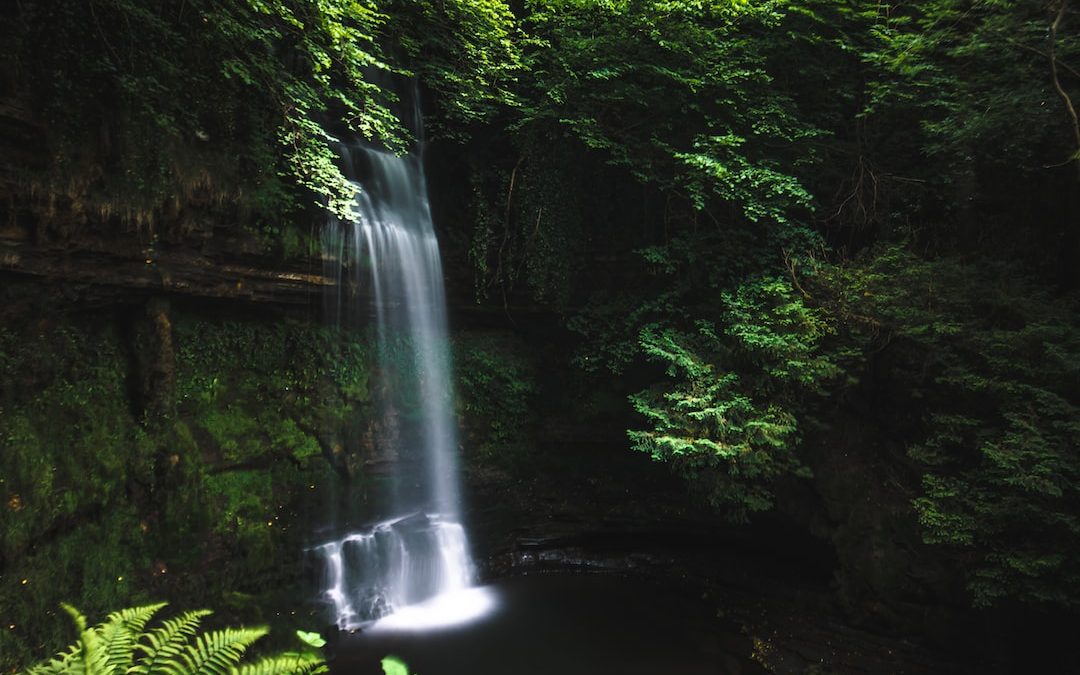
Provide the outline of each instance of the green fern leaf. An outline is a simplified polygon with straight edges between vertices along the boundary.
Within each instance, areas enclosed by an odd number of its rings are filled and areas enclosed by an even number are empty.
[[[75,607],[66,603],[61,603],[61,607],[70,615],[76,627],[80,634],[79,641],[71,647],[69,653],[60,659],[57,665],[64,672],[77,672],[84,675],[111,675],[108,664],[108,654],[102,647],[101,633],[103,632],[103,626],[88,628],[86,617]]]
[[[88,628],[86,617],[69,604],[63,606],[80,632],[78,640],[55,657],[27,669],[25,675],[315,675],[329,671],[317,654],[310,652],[285,653],[265,658],[254,664],[239,664],[248,648],[268,632],[266,627],[225,629],[206,633],[199,633],[200,619],[212,613],[207,610],[194,610],[162,622],[158,628],[145,633],[144,628],[165,603],[125,609],[109,614],[105,622]],[[133,664],[136,652],[142,656]]]
[[[108,614],[107,621],[97,628],[101,638],[102,650],[107,656],[107,671],[111,673],[125,673],[133,665],[135,645],[146,624],[166,603],[157,604],[128,608]]]
[[[266,658],[251,664],[245,664],[231,670],[229,675],[314,675],[328,671],[322,659],[311,653],[286,653],[280,655]]]
[[[136,650],[140,651],[143,655],[128,672],[132,675],[157,675],[161,672],[168,672],[167,665],[180,658],[189,639],[196,634],[202,618],[211,614],[210,610],[192,610],[172,619],[164,621],[162,626],[144,634],[136,646]]]
[[[63,610],[71,617],[79,633],[84,633],[87,629],[87,621],[85,616],[77,609],[73,606],[63,602],[59,604]]]
[[[137,634],[142,632],[145,626],[153,617],[159,611],[168,604],[164,602],[144,606],[128,608],[110,613],[107,618],[107,622],[117,621],[121,622],[129,628],[132,632]]]
[[[25,675],[72,675],[83,671],[81,663],[81,645],[77,643],[70,646],[68,650],[45,662],[28,669]]]
[[[230,671],[239,663],[245,651],[249,646],[268,632],[266,626],[250,629],[226,629],[215,631],[198,636],[192,645],[188,646],[182,657],[185,666],[184,675],[229,675]]]

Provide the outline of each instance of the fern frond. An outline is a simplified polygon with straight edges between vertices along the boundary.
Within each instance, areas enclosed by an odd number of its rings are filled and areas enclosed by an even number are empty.
[[[146,624],[161,609],[168,603],[158,603],[139,607],[128,608],[110,613],[105,623],[101,625],[99,630],[102,640],[102,649],[107,656],[107,664],[109,672],[124,673],[133,665],[136,645]]]
[[[323,660],[313,653],[285,653],[279,655],[265,658],[251,664],[246,664],[230,669],[230,675],[312,675],[329,672]]]
[[[61,607],[72,619],[79,633],[79,641],[69,648],[69,652],[58,660],[54,660],[60,672],[77,672],[83,675],[111,675],[108,665],[108,655],[102,647],[101,633],[103,632],[103,625],[87,628],[87,618],[75,607],[66,603],[61,603]]]
[[[127,608],[110,613],[107,617],[106,622],[118,621],[129,627],[132,632],[136,634],[141,633],[146,625],[155,614],[168,604],[164,602],[144,606]]]
[[[85,671],[82,664],[83,648],[82,640],[79,640],[51,659],[25,670],[25,675],[66,675]],[[80,635],[86,631],[86,618],[74,607],[66,603],[60,603],[61,607],[72,619]]]
[[[224,629],[200,634],[201,619],[212,613],[208,610],[195,610],[161,622],[159,628],[145,632],[145,627],[165,603],[125,609],[109,614],[106,621],[89,628],[85,616],[72,606],[62,605],[79,630],[79,639],[56,657],[27,669],[24,675],[315,675],[329,671],[317,654],[306,652],[286,653],[265,658],[254,664],[240,664],[248,648],[268,632],[266,627]]]
[[[30,668],[25,671],[25,675],[72,675],[83,672],[81,659],[82,651],[80,642],[69,646],[66,651],[59,654],[54,658]]]
[[[167,673],[178,675],[229,675],[230,671],[238,664],[247,648],[253,643],[268,633],[266,626],[249,629],[224,629],[200,635],[184,652],[182,656],[183,668],[176,670],[168,668]],[[173,664],[179,666],[179,662]]]
[[[81,675],[115,675],[109,665],[109,655],[102,642],[98,629],[93,628],[84,632],[82,637],[83,651],[81,663],[77,663],[77,672]]]
[[[134,648],[143,654],[128,671],[133,675],[157,675],[166,664],[181,656],[189,639],[196,634],[202,618],[211,614],[211,610],[193,610],[163,622],[162,626],[144,634]]]
[[[87,621],[85,616],[76,608],[70,604],[61,602],[60,605],[63,610],[71,617],[76,626],[77,631],[81,634],[87,630]]]

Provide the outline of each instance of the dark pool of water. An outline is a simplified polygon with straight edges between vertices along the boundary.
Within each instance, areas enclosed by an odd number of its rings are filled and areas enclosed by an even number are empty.
[[[716,620],[716,607],[676,585],[661,587],[638,580],[607,575],[551,574],[512,578],[485,588],[494,603],[493,611],[470,623],[451,627],[410,630],[381,627],[341,636],[330,672],[342,675],[381,675],[380,658],[389,654],[401,657],[417,675],[685,675],[760,673],[762,669],[744,656],[750,652],[743,638]]]

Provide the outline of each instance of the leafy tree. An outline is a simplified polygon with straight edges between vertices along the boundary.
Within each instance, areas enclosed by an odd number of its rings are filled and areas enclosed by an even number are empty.
[[[1070,162],[1078,149],[1075,115],[1069,112],[1080,81],[1070,80],[1070,61],[1078,58],[1076,37],[1066,32],[1068,0],[1009,3],[980,0],[935,0],[931,2],[899,2],[883,10],[875,27],[879,48],[866,54],[867,59],[882,69],[880,78],[871,85],[870,111],[892,104],[916,106],[926,138],[924,149],[932,156],[940,156],[957,171],[995,163],[1037,172],[1045,166]]]
[[[983,245],[990,254],[1003,245],[1042,264],[1047,248],[1058,252],[1059,264],[1046,270],[1067,283],[1077,283],[1073,269],[1080,251],[1080,234],[1061,223],[1074,220],[1079,206],[1074,197],[1080,163],[1075,162],[1080,140],[1074,105],[1080,93],[1080,47],[1073,10],[1067,1],[1002,2],[986,0],[935,0],[931,2],[901,2],[880,6],[870,24],[869,40],[860,41],[862,57],[870,69],[862,119],[875,128],[876,161],[897,178],[892,185],[914,197],[900,215],[928,243],[962,251]]]
[[[633,447],[671,464],[713,503],[738,520],[750,513],[772,507],[771,482],[784,475],[809,476],[809,470],[794,452],[800,436],[800,422],[796,414],[805,410],[805,396],[822,392],[822,385],[839,370],[821,348],[821,340],[832,331],[822,312],[805,305],[800,295],[781,277],[758,278],[720,295],[722,324],[699,320],[692,331],[649,325],[642,329],[639,338],[642,349],[650,357],[663,363],[672,382],[631,396],[635,409],[649,420],[653,429],[628,432]]]
[[[568,294],[554,289],[578,284],[584,266],[573,257],[588,246],[607,254],[669,241],[694,229],[746,227],[770,233],[794,222],[791,213],[805,209],[811,199],[789,169],[807,158],[797,143],[817,133],[794,116],[795,104],[775,82],[762,46],[782,17],[776,6],[720,2],[558,2],[526,2],[521,20],[524,70],[529,73],[518,88],[516,114],[507,125],[517,140],[512,164],[502,166],[494,181],[481,169],[479,216],[470,252],[486,287],[512,284],[521,269],[527,269],[530,289],[537,297],[567,300]],[[663,218],[645,217],[631,207],[615,212],[597,203],[600,199],[638,202],[643,193],[663,205]]]
[[[371,80],[371,71],[391,71],[376,43],[387,19],[373,0],[257,0],[223,3],[200,0],[105,0],[88,4],[49,1],[16,4],[2,55],[17,77],[16,90],[32,100],[37,117],[46,125],[50,161],[44,172],[29,177],[50,202],[69,206],[77,215],[116,214],[143,224],[182,219],[191,206],[231,205],[268,219],[297,200],[296,185],[320,195],[339,215],[347,215],[352,189],[337,168],[319,117],[327,115],[354,134],[400,144],[402,129],[388,107],[392,96]]]
[[[989,605],[1007,598],[1070,606],[1077,605],[1076,582],[1080,575],[1080,496],[1076,488],[1080,467],[1080,389],[1080,324],[1075,297],[1055,297],[1012,267],[984,262],[974,265],[947,259],[927,261],[898,248],[889,247],[853,265],[819,270],[839,302],[831,308],[847,329],[860,337],[863,352],[878,363],[879,375],[907,394],[892,404],[910,410],[921,425],[908,431],[909,455],[919,469],[922,481],[912,505],[927,543],[938,547],[958,563],[976,605]]]
[[[395,36],[410,70],[428,87],[437,93],[437,110],[442,114],[436,119],[425,120],[426,127],[434,126],[436,135],[462,140],[481,123],[488,122],[506,107],[516,105],[516,90],[522,70],[521,44],[523,37],[508,3],[503,0],[450,0],[436,3],[391,0],[384,3],[385,10],[392,18]]]

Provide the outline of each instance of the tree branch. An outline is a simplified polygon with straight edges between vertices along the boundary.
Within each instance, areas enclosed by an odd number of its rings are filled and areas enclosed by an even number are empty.
[[[1012,39],[1007,39],[1008,43],[1015,47],[1029,51],[1043,58],[1050,59],[1050,54],[1044,51]],[[1058,67],[1064,70],[1080,80],[1080,71],[1059,59],[1056,59]]]
[[[1057,14],[1050,28],[1048,58],[1051,68],[1052,79],[1054,87],[1065,106],[1071,122],[1074,139],[1074,153],[1071,161],[1076,161],[1077,179],[1080,183],[1080,122],[1075,108],[1070,97],[1061,85],[1055,51],[1058,29],[1065,16],[1067,10],[1068,0],[1061,0],[1059,5]]]

